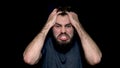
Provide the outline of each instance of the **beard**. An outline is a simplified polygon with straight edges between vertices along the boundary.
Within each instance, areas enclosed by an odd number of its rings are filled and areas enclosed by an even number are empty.
[[[73,44],[73,37],[69,38],[71,37],[69,35],[65,33],[61,33],[56,39],[54,35],[52,39],[53,41],[53,45],[56,50],[57,51],[63,53],[65,53],[70,50],[73,45],[72,42]],[[64,40],[59,40],[61,41],[57,40],[57,39],[63,35],[64,35],[71,40],[68,41]]]

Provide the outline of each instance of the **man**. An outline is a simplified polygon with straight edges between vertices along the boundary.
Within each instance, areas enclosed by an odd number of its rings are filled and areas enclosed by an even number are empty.
[[[47,21],[45,25],[41,31],[40,32],[27,47],[25,50],[23,55],[25,63],[27,63],[31,65],[35,64],[41,59],[42,63],[42,67],[45,68],[82,68],[81,54],[80,45],[83,49],[84,53],[86,59],[89,64],[94,65],[100,62],[101,60],[102,54],[100,50],[97,45],[88,34],[84,29],[81,24],[76,13],[69,10],[71,8],[62,7],[64,8],[55,8],[51,13],[49,16]],[[80,40],[76,39],[79,37]]]

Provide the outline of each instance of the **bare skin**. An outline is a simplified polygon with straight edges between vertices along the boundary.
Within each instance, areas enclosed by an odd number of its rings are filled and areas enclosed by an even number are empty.
[[[48,32],[50,29],[55,23],[56,18],[58,13],[57,14],[57,9],[54,9],[51,14],[50,14],[46,24],[40,32],[33,40],[31,43],[30,41],[30,43],[25,50],[23,54],[24,60],[25,62],[31,65],[36,64],[41,57],[42,56],[41,51],[46,37]]]
[[[59,15],[58,14],[56,21],[55,26],[54,24],[52,31],[53,29],[53,34],[55,38],[60,44],[64,42],[65,43],[70,43],[73,36],[74,30],[71,23],[70,22],[69,17],[68,19],[68,15],[63,16]]]
[[[76,15],[74,12],[69,12],[71,13],[68,13],[70,20],[72,24],[75,28],[76,29],[81,40],[82,45],[85,55],[86,58],[89,64],[94,65],[100,62],[102,57],[102,54],[96,43],[94,41],[88,34],[84,29],[80,23],[78,19],[77,13]]]
[[[62,42],[60,41],[65,41],[65,43],[69,43],[72,37],[73,37],[73,34],[74,30],[73,28],[74,26],[78,34],[80,39],[81,39],[82,46],[85,54],[86,60],[87,60],[89,64],[94,65],[100,62],[102,55],[101,51],[100,50],[97,45],[88,34],[83,28],[79,21],[77,14],[73,12],[67,12],[68,15],[62,16],[57,14],[61,13],[62,12],[57,12],[57,9],[54,9],[49,16],[47,21],[45,25],[38,35],[36,36],[26,48],[23,54],[24,60],[27,63],[31,65],[36,64],[42,56],[41,51],[44,44],[44,42],[49,30],[50,30],[52,26],[53,28],[53,32],[54,36],[58,42],[59,41],[61,44]],[[66,35],[59,35],[62,33],[66,33]]]

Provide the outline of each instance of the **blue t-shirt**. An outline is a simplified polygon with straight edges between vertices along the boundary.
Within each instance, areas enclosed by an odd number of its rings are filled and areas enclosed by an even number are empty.
[[[53,45],[52,40],[51,38],[47,38],[47,39],[44,45],[42,52],[42,60],[41,65],[42,63],[42,68],[82,68],[81,58],[79,45],[78,44],[77,42],[74,42],[74,46],[73,44],[72,49],[71,47],[69,51],[66,52],[68,53],[62,53],[57,51]]]

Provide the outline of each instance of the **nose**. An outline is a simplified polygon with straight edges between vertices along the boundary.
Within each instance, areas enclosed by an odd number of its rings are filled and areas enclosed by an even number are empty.
[[[66,29],[65,31],[65,27],[62,27],[61,32],[64,33],[65,33]]]

